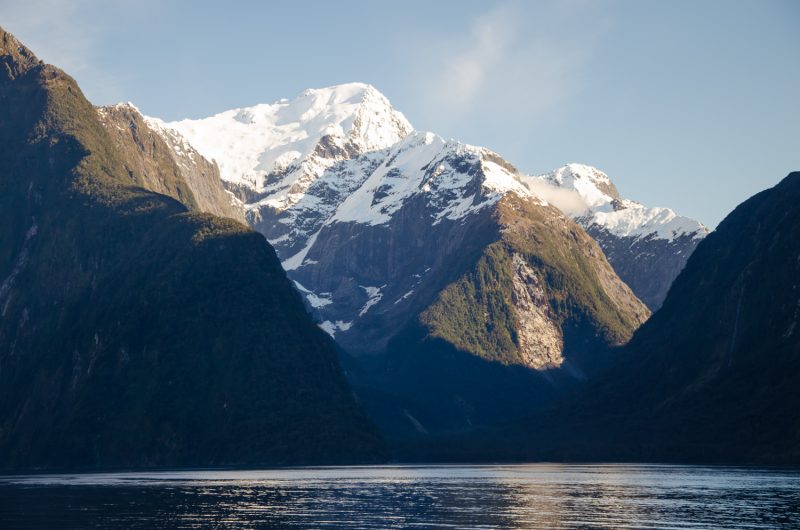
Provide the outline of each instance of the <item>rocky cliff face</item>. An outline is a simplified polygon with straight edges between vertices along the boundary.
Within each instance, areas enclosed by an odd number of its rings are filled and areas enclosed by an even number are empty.
[[[217,166],[204,158],[175,131],[164,127],[156,120],[145,119],[133,104],[119,104],[98,108],[99,119],[120,153],[129,172],[142,175],[142,184],[146,189],[173,197],[191,209],[245,222],[243,209],[232,195],[224,190]]]
[[[135,132],[129,126],[111,135],[73,80],[55,67],[43,64],[11,35],[0,29],[0,389],[0,468],[69,468],[333,462],[375,457],[380,450],[378,437],[359,410],[339,366],[333,343],[309,318],[264,237],[233,220],[188,210],[180,201],[144,188],[162,186],[164,191],[189,203],[198,195],[184,182],[169,153],[136,124],[137,147],[126,148]]]
[[[476,263],[455,281],[448,284],[420,317],[432,336],[444,339],[458,348],[485,359],[541,370],[562,368],[581,377],[591,372],[599,360],[591,357],[606,346],[622,344],[628,340],[633,330],[649,316],[649,312],[614,273],[596,243],[577,225],[563,216],[556,208],[533,203],[512,193],[498,202],[492,218],[497,223],[499,237],[484,247]]]
[[[660,238],[653,234],[642,236],[629,236],[619,235],[604,227],[584,220],[578,220],[584,224],[586,230],[600,245],[617,274],[653,312],[660,308],[672,284],[701,240],[708,234],[704,228],[692,233],[685,233],[667,238]]]

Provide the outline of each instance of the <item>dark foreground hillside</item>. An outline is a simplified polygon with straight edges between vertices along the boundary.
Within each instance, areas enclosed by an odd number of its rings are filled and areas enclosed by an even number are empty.
[[[265,239],[234,220],[193,212],[172,198],[143,189],[143,177],[126,164],[73,79],[54,67],[41,62],[12,36],[0,29],[0,468],[112,467],[346,462],[372,460],[380,454],[379,438],[359,409],[337,363],[333,342],[311,321]]]

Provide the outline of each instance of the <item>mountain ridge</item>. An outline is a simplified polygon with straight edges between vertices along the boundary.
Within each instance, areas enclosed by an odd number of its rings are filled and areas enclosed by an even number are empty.
[[[325,220],[341,214],[336,212],[345,201],[352,201],[373,174],[415,138],[426,138],[433,133],[417,132],[380,92],[370,85],[351,83],[326,88],[305,90],[297,99],[222,112],[210,118],[167,123],[159,122],[160,126],[178,131],[191,143],[210,144],[200,150],[209,160],[231,158],[229,174],[223,176],[226,187],[242,200],[249,224],[263,233],[277,249],[286,269],[295,269],[303,260],[303,250]],[[649,208],[621,197],[608,176],[591,166],[568,164],[547,175],[525,175],[491,150],[440,138],[444,144],[483,152],[505,167],[513,180],[521,181],[543,201],[551,201],[576,220],[598,241],[615,269],[652,310],[659,306],[670,284],[707,230],[698,222],[678,215],[668,208]],[[222,145],[241,145],[239,133],[229,133],[229,125],[214,123],[224,117],[230,121],[248,115],[247,125],[264,132],[255,134],[261,139],[247,141],[248,156],[226,154]],[[355,128],[348,129],[340,124],[355,124],[364,107],[376,118],[371,123],[380,142],[353,142],[350,137]],[[291,138],[274,132],[282,128],[293,129],[303,145],[301,151],[292,151]],[[295,122],[275,124],[277,115],[289,108]],[[578,212],[564,207],[564,194],[571,194],[570,201],[580,204]],[[291,153],[293,158],[289,164],[278,164],[278,159]],[[422,152],[431,142],[417,142]],[[305,131],[304,118],[314,125]],[[309,296],[318,299],[322,293],[310,292]],[[561,197],[553,197],[553,187],[557,188]],[[360,102],[356,104],[342,104],[342,100]],[[327,137],[319,131],[332,132]],[[351,218],[357,213],[351,208]]]

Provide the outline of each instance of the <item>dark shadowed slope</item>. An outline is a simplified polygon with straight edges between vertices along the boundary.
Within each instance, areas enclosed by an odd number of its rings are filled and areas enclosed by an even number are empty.
[[[380,449],[377,436],[359,410],[338,365],[332,341],[314,325],[285,276],[275,254],[262,237],[235,221],[192,212],[173,198],[143,190],[144,177],[125,161],[73,79],[54,67],[42,63],[10,34],[0,30],[0,468],[127,466],[334,462],[373,459]]]

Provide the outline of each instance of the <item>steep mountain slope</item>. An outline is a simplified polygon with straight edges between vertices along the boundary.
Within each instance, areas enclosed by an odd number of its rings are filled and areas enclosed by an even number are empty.
[[[180,201],[189,208],[245,222],[243,208],[234,204],[235,200],[222,186],[218,167],[204,158],[174,130],[165,128],[156,120],[145,119],[134,105],[127,103],[98,108],[100,120],[123,159],[129,172],[142,175],[142,184],[148,190],[168,195]]]
[[[74,80],[56,68],[42,63],[12,36],[0,29],[0,468],[184,465],[350,461],[374,457],[380,449],[376,434],[360,412],[339,367],[332,341],[312,323],[264,238],[235,221],[194,212],[172,198],[145,190],[155,163],[167,178],[165,190],[189,202],[193,191],[178,177],[182,174],[160,150],[151,161],[129,158],[100,122],[97,111],[84,98]]]
[[[700,244],[676,280],[663,306],[636,334],[620,355],[620,363],[563,405],[516,428],[492,434],[475,454],[490,453],[508,458],[708,461],[800,464],[800,270],[800,173],[792,173],[775,187],[758,194],[741,204]]]
[[[548,174],[524,179],[536,190],[541,190],[541,184],[551,185],[575,192],[577,201],[571,201],[569,213],[598,242],[617,273],[631,288],[637,296],[653,311],[660,307],[672,283],[699,242],[709,231],[696,220],[680,216],[668,208],[651,208],[621,197],[615,186],[606,174],[592,167],[579,164],[568,164]]]

